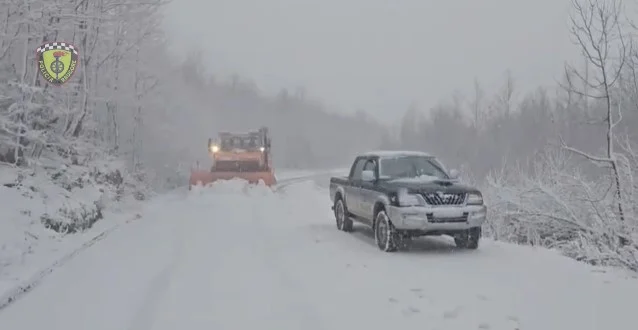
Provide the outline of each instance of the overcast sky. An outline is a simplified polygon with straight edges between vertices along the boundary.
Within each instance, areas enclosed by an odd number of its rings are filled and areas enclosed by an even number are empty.
[[[449,97],[457,90],[470,94],[475,76],[487,87],[494,90],[502,83],[506,70],[510,69],[520,89],[527,89],[540,85],[552,85],[561,74],[565,60],[577,60],[577,50],[569,40],[568,27],[569,0],[317,0],[174,0],[167,14],[166,27],[175,43],[176,50],[199,46],[208,53],[210,69],[222,74],[238,73],[251,78],[266,92],[275,93],[282,87],[304,86],[309,94],[344,111],[362,109],[379,118],[397,119],[412,101],[426,109]]]

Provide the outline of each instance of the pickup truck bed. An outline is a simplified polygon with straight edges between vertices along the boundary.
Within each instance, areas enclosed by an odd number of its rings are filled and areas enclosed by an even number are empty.
[[[344,187],[348,185],[349,185],[349,180],[347,176],[340,176],[336,177],[331,177],[329,187],[331,203],[332,202],[334,203],[335,196],[339,187]]]

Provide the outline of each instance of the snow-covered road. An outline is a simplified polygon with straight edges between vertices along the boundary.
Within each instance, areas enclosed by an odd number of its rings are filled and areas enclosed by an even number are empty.
[[[196,190],[187,195],[172,195],[149,202],[140,220],[124,226],[79,255],[45,279],[42,284],[0,313],[0,329],[94,330],[265,329],[271,330],[412,329],[466,330],[470,329],[575,330],[633,328],[638,289],[638,280],[625,278],[611,271],[603,273],[549,251],[485,241],[477,251],[457,250],[451,241],[440,238],[418,239],[410,251],[388,254],[378,250],[369,231],[359,227],[351,234],[336,231],[327,191],[311,181],[293,184],[275,194],[266,187],[249,188],[237,182],[220,183],[214,189]]]

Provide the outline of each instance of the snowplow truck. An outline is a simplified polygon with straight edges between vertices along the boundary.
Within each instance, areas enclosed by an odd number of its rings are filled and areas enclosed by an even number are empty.
[[[220,132],[216,140],[209,139],[208,144],[208,153],[212,162],[212,165],[209,170],[192,169],[189,184],[189,190],[195,185],[205,185],[220,180],[228,180],[236,178],[244,179],[250,183],[255,184],[262,180],[268,187],[277,183],[272,166],[271,153],[271,141],[266,127],[263,127],[256,131],[241,133]]]

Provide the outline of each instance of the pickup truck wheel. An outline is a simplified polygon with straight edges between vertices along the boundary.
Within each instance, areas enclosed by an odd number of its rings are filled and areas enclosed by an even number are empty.
[[[467,230],[458,235],[454,236],[455,243],[457,247],[465,249],[478,249],[479,243],[482,233],[481,227],[475,227]]]
[[[353,230],[353,222],[348,216],[347,208],[345,204],[341,198],[338,198],[335,202],[334,210],[335,214],[336,223],[338,230],[349,232]]]
[[[377,245],[382,251],[387,252],[393,252],[397,250],[399,244],[400,238],[395,228],[392,224],[389,218],[384,210],[382,210],[377,213],[375,221],[374,228],[375,241]]]

